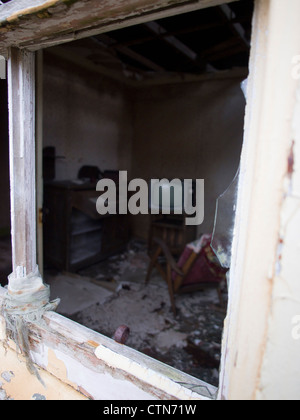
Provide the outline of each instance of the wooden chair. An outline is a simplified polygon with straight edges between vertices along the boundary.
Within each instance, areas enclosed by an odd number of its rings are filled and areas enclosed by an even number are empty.
[[[220,304],[223,305],[221,289],[221,284],[226,278],[227,269],[222,268],[217,259],[210,246],[211,240],[211,235],[203,235],[195,247],[191,244],[186,246],[185,250],[177,263],[172,255],[168,246],[159,238],[154,238],[157,248],[151,259],[148,270],[146,280],[146,285],[150,281],[152,272],[155,267],[158,270],[167,283],[173,312],[176,317],[175,294],[189,293],[210,288],[215,288],[218,294]],[[159,260],[163,255],[166,262],[166,267],[161,264]]]

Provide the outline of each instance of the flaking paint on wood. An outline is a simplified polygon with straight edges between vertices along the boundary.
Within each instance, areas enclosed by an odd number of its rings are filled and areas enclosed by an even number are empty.
[[[10,142],[10,168],[11,202],[12,243],[13,265],[13,272],[15,277],[21,278],[33,273],[36,269],[36,219],[35,196],[35,54],[24,50],[22,51],[13,48],[9,51],[8,74],[9,96],[9,120]]]
[[[97,34],[103,32],[148,21],[159,18],[217,5],[224,3],[224,0],[200,0],[196,1],[186,0],[163,0],[159,1],[151,0],[108,0],[99,2],[98,0],[53,0],[41,1],[32,0],[15,2],[19,9],[2,6],[0,10],[0,53],[5,55],[7,47],[32,48],[33,50]],[[229,0],[225,2],[240,0]]]

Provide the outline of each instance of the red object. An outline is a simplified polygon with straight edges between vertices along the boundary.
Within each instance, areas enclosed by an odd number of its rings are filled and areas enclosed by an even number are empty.
[[[226,278],[225,277],[228,270],[221,267],[219,262],[211,247],[211,235],[203,235],[198,244],[199,249],[197,257],[192,267],[184,278],[182,286],[184,286],[201,283],[219,283]],[[192,243],[191,245],[187,245],[177,264],[181,270],[184,266],[196,251]],[[172,276],[173,283],[175,280],[178,275],[173,271]]]

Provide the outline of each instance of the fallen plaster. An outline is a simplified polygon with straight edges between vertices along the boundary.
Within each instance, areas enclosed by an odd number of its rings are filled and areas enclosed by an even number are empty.
[[[221,342],[225,309],[218,306],[218,297],[215,290],[210,290],[179,296],[175,299],[179,315],[175,318],[171,311],[170,300],[166,283],[161,278],[158,274],[154,274],[149,285],[145,286],[145,280],[149,259],[142,244],[135,243],[124,253],[98,265],[89,268],[81,272],[82,276],[64,273],[48,279],[50,283],[58,286],[61,280],[60,292],[61,304],[58,308],[58,312],[83,325],[99,333],[111,338],[120,325],[127,325],[131,331],[126,345],[188,374],[213,385],[218,386]],[[83,290],[87,299],[80,308],[77,303]],[[77,281],[79,286],[75,287]],[[54,294],[53,298],[58,296]]]

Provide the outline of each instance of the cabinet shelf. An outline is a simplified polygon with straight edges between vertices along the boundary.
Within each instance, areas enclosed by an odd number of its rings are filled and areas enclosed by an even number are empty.
[[[79,229],[75,229],[71,232],[71,236],[79,236],[85,234],[97,232],[99,231],[100,233],[102,230],[102,224],[101,226],[95,227],[91,227],[85,228],[83,227]]]
[[[46,265],[53,266],[59,270],[74,272],[111,256],[124,250],[129,240],[129,224],[127,215],[107,215],[103,217],[97,213],[95,203],[91,200],[97,197],[96,185],[78,185],[68,182],[53,182],[45,184],[44,192],[44,206],[46,210],[44,220],[44,252]]]

